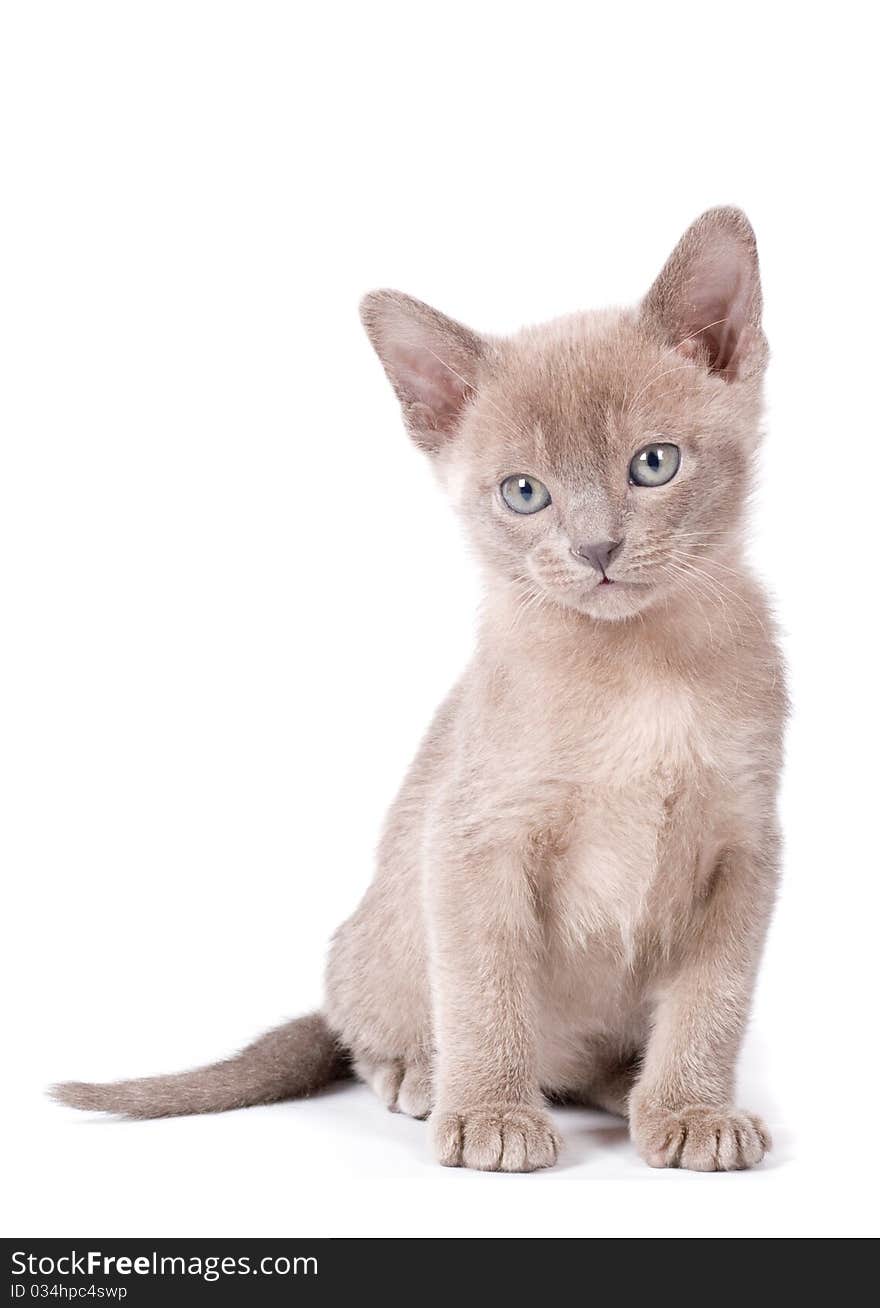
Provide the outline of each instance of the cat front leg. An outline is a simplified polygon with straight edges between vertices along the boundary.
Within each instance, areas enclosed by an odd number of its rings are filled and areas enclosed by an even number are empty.
[[[764,851],[728,850],[718,861],[708,902],[702,907],[683,959],[662,988],[640,1075],[629,1099],[630,1133],[642,1157],[653,1167],[677,1167],[701,1171],[737,1170],[759,1164],[771,1142],[761,1118],[733,1107],[735,1064],[749,1010],[753,985],[776,885],[774,841]]]
[[[537,1076],[535,1052],[535,976],[540,956],[540,943],[532,891],[524,858],[513,848],[501,848],[460,837],[434,850],[426,871],[426,895],[437,1064],[436,1105],[429,1121],[435,1154],[442,1165],[492,1171],[526,1172],[550,1166],[556,1161],[560,1142],[544,1105]]]

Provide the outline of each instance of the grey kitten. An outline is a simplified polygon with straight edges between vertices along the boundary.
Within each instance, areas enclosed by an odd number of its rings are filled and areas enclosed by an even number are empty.
[[[642,303],[637,308],[576,315],[502,339],[483,337],[399,292],[375,292],[362,302],[363,323],[402,405],[408,433],[433,462],[472,539],[485,574],[485,600],[475,657],[435,717],[387,820],[373,885],[331,944],[324,1011],[286,1024],[227,1060],[195,1071],[104,1085],[68,1083],[53,1088],[61,1103],[142,1118],[222,1110],[306,1094],[351,1072],[371,1085],[388,1109],[428,1117],[436,1158],[445,1165],[523,1172],[553,1164],[560,1144],[544,1099],[585,1101],[627,1117],[636,1149],[650,1165],[726,1171],[759,1163],[770,1142],[761,1119],[734,1106],[735,1065],[775,891],[779,848],[776,803],[786,702],[780,658],[764,596],[743,560],[743,519],[759,432],[766,353],[755,237],[742,212],[718,208],[703,215],[686,233]]]

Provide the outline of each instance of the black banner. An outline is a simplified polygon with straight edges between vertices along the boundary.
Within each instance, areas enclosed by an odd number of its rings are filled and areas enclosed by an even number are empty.
[[[326,1292],[338,1299],[340,1292],[384,1291],[414,1299],[449,1288],[460,1293],[483,1268],[496,1291],[509,1284],[522,1291],[532,1286],[546,1291],[561,1271],[558,1248],[553,1254],[553,1275],[548,1280],[546,1263],[527,1248],[529,1241],[471,1240],[466,1251],[430,1252],[431,1240],[285,1239],[22,1239],[3,1240],[7,1286],[1,1292],[12,1305],[79,1303],[86,1307],[119,1304],[126,1308],[154,1304],[293,1303],[322,1302]]]

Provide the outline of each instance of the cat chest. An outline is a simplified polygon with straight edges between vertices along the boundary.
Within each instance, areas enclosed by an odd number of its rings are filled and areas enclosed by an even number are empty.
[[[657,685],[635,682],[624,693],[593,697],[580,716],[575,744],[578,755],[577,769],[586,785],[622,789],[643,779],[676,775],[706,766],[716,751],[713,744],[711,720],[690,691],[680,683]]]
[[[632,957],[641,931],[649,925],[654,935],[663,933],[663,924],[656,918],[658,910],[665,916],[685,911],[698,892],[704,853],[711,845],[711,815],[706,812],[705,797],[680,774],[676,779],[659,775],[634,777],[626,787],[582,789],[567,843],[553,869],[549,888],[550,916],[558,936],[578,948],[601,936],[626,958]]]
[[[658,903],[686,902],[694,893],[701,846],[711,827],[711,815],[706,812],[713,747],[709,718],[701,720],[693,700],[685,691],[635,693],[625,702],[611,701],[590,719],[580,738],[576,768],[579,780],[574,799],[574,815],[563,857],[557,867],[553,888],[553,916],[564,938],[575,944],[597,935],[614,940],[624,956],[630,956],[647,917]]]

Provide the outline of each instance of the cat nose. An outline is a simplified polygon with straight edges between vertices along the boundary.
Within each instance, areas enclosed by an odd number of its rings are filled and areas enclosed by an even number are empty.
[[[589,563],[604,576],[611,561],[622,545],[622,541],[602,541],[604,542],[581,543],[572,547],[572,553],[581,560]]]

